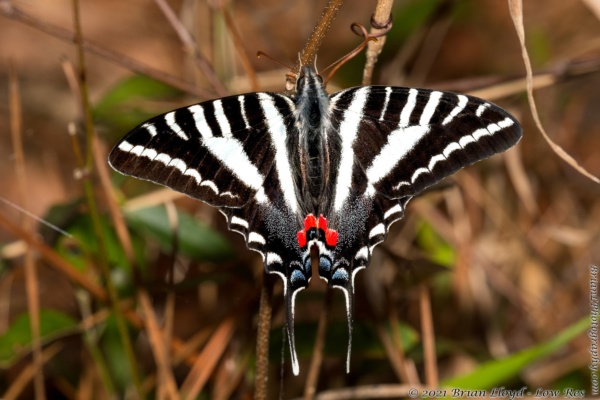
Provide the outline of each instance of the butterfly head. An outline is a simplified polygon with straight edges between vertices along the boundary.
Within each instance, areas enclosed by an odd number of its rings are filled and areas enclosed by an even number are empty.
[[[299,76],[296,82],[296,89],[298,93],[317,90],[319,88],[323,88],[323,81],[322,76],[317,75],[316,68],[306,65],[301,68]]]

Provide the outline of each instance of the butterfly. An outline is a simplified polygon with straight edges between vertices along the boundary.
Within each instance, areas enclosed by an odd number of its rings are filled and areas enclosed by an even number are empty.
[[[316,247],[318,254],[318,274],[330,287],[342,290],[345,296],[349,333],[346,368],[349,372],[356,273],[369,265],[375,246],[384,241],[391,225],[403,217],[408,201],[424,189],[464,167],[513,147],[523,135],[517,120],[501,107],[478,98],[449,92],[390,86],[361,86],[328,94],[314,68],[303,65],[294,95],[262,92],[231,96],[184,107],[153,118],[136,127],[116,144],[109,156],[109,165],[123,174],[155,182],[217,207],[227,220],[228,228],[243,235],[248,248],[261,254],[266,272],[280,276],[283,281],[287,325],[293,374],[299,373],[294,336],[294,309],[296,294],[307,287],[312,276],[310,248]]]

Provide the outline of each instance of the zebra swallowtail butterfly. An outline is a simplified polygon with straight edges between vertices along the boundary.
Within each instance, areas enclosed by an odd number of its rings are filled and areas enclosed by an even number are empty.
[[[319,256],[318,275],[332,287],[341,289],[345,296],[349,329],[347,371],[349,366],[352,329],[354,281],[358,271],[368,266],[375,246],[384,241],[392,223],[403,217],[406,203],[422,190],[464,167],[508,149],[519,141],[523,133],[517,120],[502,108],[478,98],[454,93],[402,87],[368,86],[351,88],[329,95],[313,68],[304,65],[293,96],[278,93],[262,92],[227,97],[178,109],[151,119],[135,128],[116,144],[109,157],[110,166],[122,173],[161,184],[218,208],[227,220],[229,229],[243,234],[248,248],[261,253],[266,272],[279,275],[283,280],[288,332],[294,375],[299,372],[294,336],[294,304],[297,293],[307,287],[312,275],[310,249],[316,246]]]

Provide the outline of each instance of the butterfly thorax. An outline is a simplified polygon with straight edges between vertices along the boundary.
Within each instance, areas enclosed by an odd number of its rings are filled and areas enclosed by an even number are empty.
[[[328,117],[329,98],[325,90],[321,79],[312,68],[306,66],[302,68],[302,73],[297,82],[297,86],[295,119],[299,134],[299,150],[302,187],[306,188],[304,200],[317,211],[318,207],[322,204],[329,173],[329,155],[327,149],[327,138],[326,134]]]

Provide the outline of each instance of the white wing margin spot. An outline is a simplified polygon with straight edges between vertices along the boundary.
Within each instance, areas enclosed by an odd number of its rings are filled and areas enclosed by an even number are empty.
[[[215,194],[219,195],[219,191],[216,185],[213,181],[208,180],[204,180],[200,185],[201,186],[206,186],[213,190]]]
[[[123,151],[126,152],[131,152],[131,151],[134,147],[133,145],[126,141],[122,141],[119,145],[118,148]]]
[[[376,236],[385,234],[385,228],[383,224],[384,223],[381,223],[377,225],[370,231],[369,236],[370,239]]]
[[[187,169],[184,173],[184,175],[193,177],[195,180],[197,184],[201,184],[201,177],[198,171],[194,169]]]
[[[253,242],[258,243],[265,245],[266,243],[265,238],[261,235],[255,232],[250,232],[248,237],[248,241],[249,243]]]
[[[245,227],[246,228],[248,228],[249,227],[248,222],[236,216],[232,216],[231,220],[231,224],[233,224]]]

